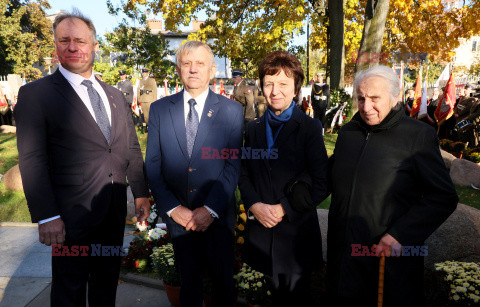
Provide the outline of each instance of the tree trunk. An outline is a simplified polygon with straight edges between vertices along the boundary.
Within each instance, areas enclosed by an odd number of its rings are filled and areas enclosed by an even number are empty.
[[[344,46],[344,0],[309,0],[315,12],[319,15],[322,22],[327,25],[327,60],[326,75],[330,80],[329,84],[332,89],[344,89],[344,73],[345,69],[344,62],[345,55]],[[325,7],[325,2],[327,2],[327,7]]]
[[[365,21],[362,38],[355,68],[355,73],[369,68],[378,65],[380,61],[384,58],[381,52],[386,19],[389,11],[389,0],[368,0],[365,15]],[[352,108],[354,114],[358,109],[357,101],[354,100]]]
[[[344,0],[328,0],[329,34],[327,65],[330,74],[330,85],[331,89],[344,89],[345,58],[344,37]]]
[[[365,21],[361,43],[356,63],[355,72],[364,70],[377,65],[383,58],[381,52],[386,20],[389,9],[389,0],[368,0],[365,16]]]

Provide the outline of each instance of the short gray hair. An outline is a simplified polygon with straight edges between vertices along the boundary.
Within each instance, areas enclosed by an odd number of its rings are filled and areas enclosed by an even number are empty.
[[[393,69],[389,67],[382,65],[378,65],[359,72],[355,76],[353,92],[354,100],[358,102],[357,91],[358,87],[363,81],[372,77],[378,77],[382,78],[388,82],[389,86],[389,92],[393,107],[398,103],[397,99],[400,93],[399,82],[399,77]]]
[[[63,12],[57,15],[53,23],[53,27],[54,35],[57,28],[60,23],[61,22],[66,19],[71,19],[75,18],[79,19],[84,22],[87,26],[89,28],[93,43],[95,44],[97,41],[96,34],[96,30],[91,19],[87,17],[76,8],[72,8],[72,12]]]
[[[188,41],[179,47],[176,53],[176,64],[178,68],[179,66],[179,61],[183,54],[190,52],[200,47],[204,47],[210,55],[211,67],[216,66],[216,65],[213,52],[209,46],[209,45],[200,41],[191,40],[193,41]]]

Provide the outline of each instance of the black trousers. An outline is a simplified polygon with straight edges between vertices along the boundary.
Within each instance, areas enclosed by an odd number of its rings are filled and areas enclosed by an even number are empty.
[[[203,280],[206,276],[210,278],[212,282],[212,306],[225,307],[234,306],[234,287],[233,274],[234,252],[234,238],[233,231],[221,224],[220,225],[216,219],[205,232],[184,231],[182,235],[172,237],[175,255],[180,274],[181,283],[180,298],[182,307],[201,307],[203,303]],[[169,223],[169,231],[178,233],[179,229],[171,230],[170,227],[180,228],[181,225]]]
[[[116,293],[121,263],[121,248],[123,244],[125,217],[121,210],[117,210],[119,205],[112,200],[109,211],[104,220],[99,225],[87,226],[81,229],[67,229],[64,247],[52,247],[52,273],[51,306],[86,306],[87,289],[88,285],[88,300],[89,306],[115,306]]]
[[[313,306],[313,299],[311,291],[311,274],[276,274],[269,278],[270,286],[272,290],[272,306],[300,306]]]

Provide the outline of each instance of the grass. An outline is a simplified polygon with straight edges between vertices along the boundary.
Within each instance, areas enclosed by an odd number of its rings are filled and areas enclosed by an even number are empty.
[[[25,197],[23,192],[14,192],[6,190],[4,183],[0,181],[0,221],[27,222],[31,221]],[[0,134],[0,174],[4,174],[12,167],[18,164],[18,153],[16,147],[16,134]],[[459,202],[470,206],[480,210],[480,191],[468,187],[456,186],[457,193],[459,197]],[[327,152],[329,156],[333,154],[333,150],[337,139],[337,134],[325,134],[324,139]],[[143,156],[145,157],[145,150],[147,142],[147,134],[142,134],[137,128],[137,135],[142,151]],[[330,206],[331,198],[330,196],[317,207],[319,209],[328,209]]]
[[[459,203],[460,203],[471,206],[472,207],[480,210],[480,190],[476,190],[470,187],[464,186],[460,186],[456,185],[455,187],[459,198]]]
[[[19,191],[15,192],[7,190],[2,180],[0,183],[0,221],[25,222],[31,222],[26,200],[23,192]],[[0,134],[0,174],[4,174],[12,167],[18,164],[17,142],[15,134]]]
[[[328,133],[324,135],[324,140],[325,146],[327,150],[327,155],[330,156],[334,153],[333,152],[337,138],[337,136],[339,135],[335,134]]]

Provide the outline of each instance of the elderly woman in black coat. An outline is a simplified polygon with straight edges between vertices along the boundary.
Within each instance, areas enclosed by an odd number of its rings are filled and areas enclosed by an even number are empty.
[[[458,199],[456,192],[439,151],[438,138],[434,129],[425,123],[406,116],[404,111],[397,102],[400,94],[397,75],[387,66],[376,66],[358,74],[354,82],[354,97],[358,102],[358,111],[349,123],[343,126],[339,133],[331,163],[332,200],[329,212],[327,247],[327,277],[329,290],[336,304],[340,305],[364,303],[370,306],[376,305],[379,270],[379,254],[399,256],[386,258],[384,282],[384,306],[424,306],[423,283],[423,258],[431,247],[423,246],[424,242],[447,218],[455,210]]]
[[[284,51],[276,51],[267,56],[260,65],[259,72],[262,90],[269,106],[264,116],[248,124],[246,129],[245,144],[246,149],[266,154],[242,160],[242,169],[239,185],[243,201],[249,216],[246,227],[246,242],[247,264],[271,277],[273,288],[273,306],[310,306],[310,276],[315,264],[322,264],[321,239],[316,207],[327,195],[327,157],[322,135],[322,125],[320,121],[308,117],[295,106],[304,78],[300,62],[292,55]]]

